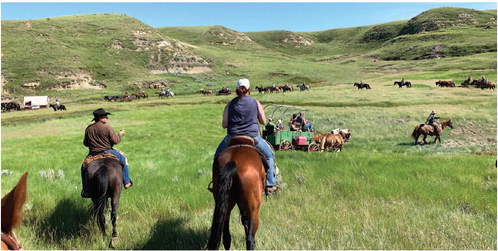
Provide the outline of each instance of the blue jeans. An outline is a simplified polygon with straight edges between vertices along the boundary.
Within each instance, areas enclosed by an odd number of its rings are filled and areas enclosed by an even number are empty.
[[[254,146],[263,153],[266,157],[269,166],[269,170],[267,171],[266,184],[268,186],[275,186],[276,184],[274,161],[274,155],[270,146],[266,143],[262,137],[258,135],[255,139],[258,143]],[[233,137],[229,135],[226,135],[225,137],[220,143],[215,153],[214,157],[215,159],[218,155],[220,153],[224,150],[229,147],[229,140]]]
[[[131,180],[129,176],[129,171],[128,162],[125,156],[124,156],[118,151],[112,148],[105,151],[101,152],[100,152],[94,155],[105,153],[103,152],[107,152],[111,153],[117,157],[119,161],[123,166],[123,178],[124,184],[127,184],[131,182]]]

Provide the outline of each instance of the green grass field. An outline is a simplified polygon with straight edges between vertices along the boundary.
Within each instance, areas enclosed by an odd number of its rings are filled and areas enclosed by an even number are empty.
[[[472,88],[440,88],[434,85],[437,80],[453,80],[458,86],[470,75],[475,79],[485,76],[496,84],[496,10],[484,11],[456,8],[439,8],[422,13],[413,19],[369,26],[309,32],[271,31],[241,33],[221,26],[153,28],[134,18],[121,14],[90,14],[32,20],[2,21],[2,96],[21,104],[23,96],[48,95],[51,102],[58,98],[68,111],[56,112],[50,109],[1,113],[1,194],[7,194],[24,172],[29,172],[28,184],[29,196],[24,209],[24,220],[16,232],[26,250],[106,250],[110,237],[103,237],[91,216],[90,200],[81,198],[80,165],[88,150],[82,144],[85,129],[91,122],[93,110],[102,107],[111,112],[110,123],[115,130],[126,129],[126,136],[117,147],[128,154],[131,177],[135,185],[122,193],[118,217],[119,249],[204,249],[208,239],[214,204],[211,193],[206,189],[211,179],[211,167],[214,151],[226,133],[221,127],[221,116],[224,106],[233,96],[204,96],[198,93],[200,89],[233,88],[238,78],[250,78],[254,97],[264,105],[277,104],[304,107],[318,131],[325,132],[336,128],[351,129],[352,135],[342,152],[276,152],[276,160],[281,173],[282,189],[274,196],[264,199],[261,209],[261,224],[256,236],[256,249],[305,250],[327,249],[344,250],[480,250],[497,250],[497,91]],[[451,119],[455,128],[443,131],[441,144],[416,145],[410,136],[415,126],[423,122],[432,109],[444,120]],[[139,92],[134,82],[165,81],[177,95],[168,99],[158,99],[154,89],[145,89],[151,98],[124,103],[103,101],[103,96]],[[194,74],[152,74],[150,70],[174,67],[181,63],[206,63],[213,70]],[[311,91],[259,95],[253,87],[273,84],[310,84]],[[244,232],[237,209],[231,215],[232,249],[245,249]],[[92,76],[92,84],[106,84],[105,90],[51,88]],[[301,47],[284,42],[287,37],[300,37],[301,41],[312,40],[313,45]],[[412,82],[413,88],[399,88],[392,83],[402,78]],[[372,90],[359,90],[352,85],[361,80],[372,85]],[[23,88],[21,84],[39,81],[39,88]],[[274,119],[289,120],[290,115]],[[235,41],[246,36],[252,40]],[[170,43],[172,48],[158,47]]]
[[[469,88],[436,88],[434,80],[452,72],[442,71],[431,75],[421,71],[413,73],[413,89],[400,89],[392,84],[392,79],[397,79],[397,74],[379,74],[364,80],[372,85],[372,90],[359,90],[342,81],[325,86],[315,85],[310,91],[261,95],[252,93],[264,105],[272,103],[294,105],[306,108],[317,129],[322,132],[339,127],[351,129],[351,141],[345,145],[343,152],[277,152],[276,157],[283,181],[282,188],[277,194],[264,200],[261,209],[261,223],[256,238],[256,249],[489,249],[496,250],[496,105],[496,91]],[[225,133],[221,126],[221,115],[225,103],[233,97],[185,94],[171,99],[152,98],[128,103],[109,103],[87,97],[66,104],[68,111],[55,112],[50,109],[2,113],[2,172],[2,195],[6,194],[16,183],[23,172],[29,172],[29,196],[24,212],[24,220],[17,233],[25,249],[106,249],[110,237],[102,237],[91,217],[89,200],[80,197],[80,164],[87,151],[82,142],[85,127],[90,124],[92,110],[102,107],[111,112],[110,123],[115,129],[127,130],[123,142],[116,146],[128,154],[134,187],[122,193],[118,219],[119,249],[203,249],[207,241],[214,202],[206,188],[211,178],[212,155]],[[444,130],[441,144],[414,145],[410,135],[415,125],[422,123],[432,109],[444,119],[452,119],[455,128]],[[244,232],[237,209],[231,216],[232,249],[245,249]]]

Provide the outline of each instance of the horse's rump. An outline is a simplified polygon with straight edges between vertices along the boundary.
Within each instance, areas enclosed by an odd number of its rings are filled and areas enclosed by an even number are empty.
[[[220,153],[215,159],[213,163],[213,195],[215,199],[215,206],[211,228],[211,232],[207,248],[211,250],[215,250],[219,248],[222,235],[225,248],[229,250],[231,237],[228,228],[229,215],[233,207],[237,204],[241,213],[242,222],[246,230],[246,244],[248,249],[254,249],[254,236],[259,224],[259,208],[261,204],[266,178],[264,167],[266,164],[266,157],[259,152],[255,147],[248,145],[235,145],[229,147]]]

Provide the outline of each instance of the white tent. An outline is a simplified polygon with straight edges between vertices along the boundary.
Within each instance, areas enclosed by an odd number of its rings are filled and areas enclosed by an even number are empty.
[[[48,96],[25,96],[24,99],[24,106],[27,110],[28,109],[47,108],[49,104],[49,100]]]

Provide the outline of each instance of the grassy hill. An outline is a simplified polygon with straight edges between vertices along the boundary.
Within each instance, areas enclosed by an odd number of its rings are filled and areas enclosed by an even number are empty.
[[[473,70],[469,74],[494,76],[496,72],[496,11],[481,11],[458,8],[439,8],[426,11],[408,21],[397,21],[375,25],[312,32],[268,31],[242,33],[222,26],[172,27],[152,28],[133,18],[120,14],[105,14],[81,15],[25,21],[2,21],[2,79],[3,95],[19,99],[24,95],[48,95],[52,97],[65,97],[72,100],[100,96],[102,91],[109,95],[117,95],[125,91],[136,91],[143,87],[135,84],[153,81],[165,82],[181,95],[195,92],[202,88],[221,88],[241,77],[248,77],[259,84],[280,83],[298,84],[304,82],[314,85],[331,85],[379,77],[379,73],[390,73],[402,72],[410,68],[410,72],[447,70],[459,71]],[[424,67],[438,64],[438,68]],[[441,58],[449,60],[431,62]],[[421,68],[413,68],[414,64]]]
[[[40,84],[31,93],[67,86],[74,82],[81,82],[81,78],[86,78],[89,85],[125,88],[126,81],[149,78],[152,70],[160,70],[173,72],[180,68],[185,68],[208,65],[207,61],[190,52],[190,48],[179,42],[166,37],[153,28],[146,25],[136,19],[120,14],[97,14],[93,15],[80,15],[24,21],[2,21],[2,75],[8,83],[4,86],[9,93],[26,92],[19,85],[29,82],[36,82]]]

